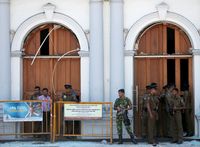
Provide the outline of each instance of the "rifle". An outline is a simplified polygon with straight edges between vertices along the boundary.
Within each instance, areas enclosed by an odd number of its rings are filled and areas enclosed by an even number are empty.
[[[117,115],[122,115],[123,117],[123,121],[125,125],[125,126],[129,126],[130,125],[130,121],[128,117],[128,109],[121,105],[120,106],[121,111],[120,112],[119,111]]]

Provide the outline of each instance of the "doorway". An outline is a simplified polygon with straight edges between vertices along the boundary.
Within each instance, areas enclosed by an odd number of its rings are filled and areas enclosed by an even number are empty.
[[[137,52],[134,58],[134,82],[135,88],[139,90],[136,91],[136,98],[134,102],[137,108],[134,113],[134,129],[137,136],[141,136],[141,107],[139,104],[140,101],[145,92],[145,88],[149,83],[153,82],[157,83],[158,87],[158,92],[162,92],[162,87],[168,83],[175,83],[177,88],[181,91],[183,88],[183,84],[186,83],[190,85],[189,90],[192,96],[193,91],[192,74],[192,56],[189,50],[191,46],[189,39],[182,29],[176,26],[171,24],[163,24],[154,24],[146,28],[141,34],[138,38],[137,42],[138,46]],[[158,133],[161,137],[163,134],[163,120],[160,120],[159,125]]]
[[[69,54],[58,61],[59,58],[64,54],[70,51],[80,48],[79,42],[75,34],[68,28],[62,26],[58,24],[45,24],[40,26],[39,26],[30,32],[26,38],[24,42],[23,63],[23,99],[29,100],[33,92],[35,86],[40,86],[40,88],[48,88],[50,97],[54,100],[58,100],[61,99],[62,93],[65,91],[64,84],[70,83],[76,93],[80,98],[80,58],[78,52],[76,51]],[[34,123],[30,122],[26,122],[23,127],[25,132],[29,132],[34,130]],[[76,132],[80,132],[80,122],[75,122]],[[39,52],[34,61],[33,60],[39,48],[40,48]],[[52,84],[52,80],[54,81]]]

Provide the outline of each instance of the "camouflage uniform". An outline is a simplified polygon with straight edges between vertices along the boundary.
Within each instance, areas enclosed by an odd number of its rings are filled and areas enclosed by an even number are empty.
[[[170,106],[174,108],[173,110],[172,121],[172,134],[173,140],[174,142],[178,141],[182,141],[183,137],[183,133],[182,120],[182,115],[181,110],[180,108],[184,106],[184,103],[180,96],[173,96],[173,100],[170,102]]]
[[[122,122],[123,122],[127,131],[129,135],[130,135],[134,134],[132,133],[132,129],[131,129],[130,125],[125,125],[124,121],[123,114],[119,112],[117,112],[116,117],[117,129],[119,137],[121,134],[122,136],[122,130],[123,132],[122,127]],[[114,104],[114,109],[117,110],[117,107],[124,108],[132,107],[132,105],[130,99],[126,97],[122,98],[117,98]]]
[[[148,112],[148,142],[151,144],[155,143],[156,139],[155,141],[156,131],[156,120],[158,120],[158,107],[159,101],[157,96],[151,94],[151,96],[150,94],[147,100],[147,106],[151,107],[150,108],[150,110],[153,116],[151,119],[149,109]]]

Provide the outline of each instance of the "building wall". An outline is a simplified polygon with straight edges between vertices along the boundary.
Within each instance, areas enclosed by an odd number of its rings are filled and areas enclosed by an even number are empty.
[[[12,0],[10,5],[11,15],[11,29],[12,33],[16,32],[18,27],[26,20],[32,16],[43,12],[43,6],[48,3],[53,3],[56,7],[55,11],[66,15],[70,17],[76,21],[83,29],[85,33],[89,32],[89,7],[90,3],[89,0],[37,0],[29,2],[26,0]],[[162,2],[162,0],[156,0],[152,1],[146,0],[124,0],[124,22],[125,36],[126,38],[126,33],[131,27],[134,24],[141,18],[146,15],[157,11],[156,6]],[[172,12],[177,13],[185,17],[194,24],[197,29],[200,29],[200,16],[192,14],[200,14],[200,1],[196,0],[175,0],[177,1],[171,0],[165,0],[164,2],[169,5],[169,11]],[[110,15],[109,13],[110,9],[109,1],[104,1],[104,60],[104,84],[105,88],[104,95],[104,100],[109,102],[110,98],[110,92],[109,88],[110,80],[110,65],[109,67],[110,59],[110,53],[109,49],[110,45],[109,38],[110,33],[109,31],[110,23],[109,19]],[[192,7],[192,12],[191,10]]]
[[[43,6],[48,3],[51,3],[55,5],[56,7],[56,12],[62,13],[69,16],[74,19],[77,23],[81,25],[81,26],[84,30],[88,30],[89,28],[89,0],[36,0],[32,1],[28,0],[12,0],[10,1],[11,15],[11,30],[17,31],[16,30],[20,25],[23,22],[30,17],[38,13],[42,13],[43,11]]]
[[[36,0],[32,1],[24,0],[10,0],[10,13],[11,11],[10,20],[10,29],[14,37],[14,34],[23,22],[29,18],[39,13],[43,13],[43,6],[48,3],[53,3],[56,7],[55,12],[62,13],[70,17],[77,22],[86,34],[88,33],[88,39],[90,30],[89,27],[89,14],[90,0]],[[196,28],[196,29],[200,30],[200,15],[196,15],[200,13],[200,1],[198,0],[139,0],[124,0],[124,41],[125,43],[127,33],[136,22],[146,15],[157,11],[156,6],[163,2],[167,3],[169,7],[168,11],[181,15],[190,21]],[[110,83],[110,65],[110,48],[110,6],[111,0],[109,1],[104,1],[103,8],[104,16],[104,98],[102,98],[102,101],[108,101],[112,100],[110,97],[110,91],[109,87]],[[125,59],[125,63],[129,64],[129,60],[133,60],[130,56],[129,59]],[[20,62],[19,59],[13,58],[13,62]],[[127,66],[126,65],[125,70],[133,69]],[[16,68],[20,74],[20,67],[13,67]],[[128,76],[131,76],[132,71],[130,71]],[[134,88],[132,87],[128,87],[129,89]]]
[[[124,22],[124,27],[127,29],[129,29],[137,20],[146,15],[153,12],[157,11],[156,6],[162,2],[164,2],[168,4],[169,6],[169,11],[172,12],[177,13],[185,17],[193,23],[197,28],[198,29],[200,29],[200,16],[198,15],[193,15],[195,14],[199,14],[200,12],[200,1],[198,0],[156,0],[124,0],[124,13],[125,17]]]

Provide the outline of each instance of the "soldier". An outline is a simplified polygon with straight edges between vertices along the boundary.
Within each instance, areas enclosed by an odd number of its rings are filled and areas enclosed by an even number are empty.
[[[62,94],[62,100],[65,101],[79,102],[78,97],[77,99],[76,94],[72,88],[72,85],[70,84],[65,84],[64,86],[66,90],[65,93]],[[67,131],[64,131],[68,134],[73,134],[73,127],[74,129],[73,125],[73,121],[65,121],[65,130]]]
[[[127,113],[128,115],[128,110],[131,110],[132,109],[132,105],[130,99],[126,97],[125,98],[125,93],[124,89],[122,89],[118,90],[118,92],[119,98],[117,98],[114,104],[114,110],[117,110],[116,119],[118,135],[119,135],[119,140],[118,144],[123,144],[122,133],[122,122],[123,122],[127,131],[130,136],[131,140],[134,144],[137,144],[136,140],[134,139],[134,135],[131,129],[130,124],[130,120],[128,118]]]
[[[145,92],[143,97],[142,98],[140,102],[141,110],[141,114],[142,128],[142,136],[144,139],[147,135],[147,104],[146,106],[147,102],[147,98],[149,97],[150,91],[150,85],[147,85],[146,88],[146,92]]]
[[[172,92],[172,96],[173,98],[171,102],[170,101],[170,106],[173,107],[173,111],[171,112],[172,118],[172,125],[173,131],[172,136],[173,138],[172,143],[175,143],[182,144],[183,140],[183,134],[182,119],[182,115],[181,110],[183,109],[184,105],[184,103],[180,96],[178,94],[179,90],[177,88],[173,88]]]
[[[168,111],[169,112],[167,109],[168,105],[167,107],[166,94],[168,90],[167,85],[165,85],[164,87],[163,85],[163,88],[162,92],[160,96],[160,106],[161,114],[158,116],[160,117],[162,121],[161,124],[162,122],[162,127],[163,135],[164,137],[168,137],[169,123]]]
[[[166,109],[165,107],[166,111],[167,115],[166,114],[167,120],[167,131],[168,129],[167,134],[168,137],[172,137],[172,124],[171,126],[172,122],[172,116],[170,114],[172,110],[172,108],[170,108],[170,103],[172,100],[172,91],[174,87],[175,89],[175,84],[171,83],[167,85],[165,97],[166,99],[165,98],[166,102]]]
[[[193,135],[192,124],[192,101],[191,96],[189,92],[189,86],[188,84],[184,84],[183,87],[183,98],[185,105],[186,108],[184,112],[185,112],[185,117],[184,121],[185,123],[187,136],[191,136]]]
[[[76,94],[74,90],[72,89],[72,85],[70,84],[65,84],[64,86],[66,90],[62,95],[62,100],[65,101],[72,101],[79,102],[79,100],[76,96]]]
[[[148,118],[148,142],[149,144],[153,144],[153,146],[157,146],[155,145],[157,144],[155,139],[156,129],[156,120],[158,120],[158,107],[159,101],[157,96],[156,95],[156,91],[157,93],[156,88],[157,86],[154,84],[153,84],[149,87],[151,88],[151,92],[148,98],[147,97],[147,102]]]

